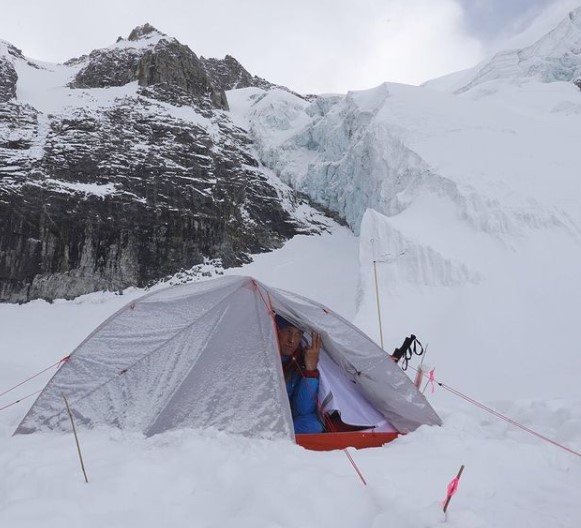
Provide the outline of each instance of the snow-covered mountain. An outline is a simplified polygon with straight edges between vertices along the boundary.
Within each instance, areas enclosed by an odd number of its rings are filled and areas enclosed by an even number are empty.
[[[132,285],[142,285],[216,258],[226,267],[249,260],[249,254],[279,247],[283,241],[300,232],[318,232],[328,222],[257,161],[246,133],[235,126],[229,118],[224,89],[253,85],[270,88],[272,84],[250,75],[234,58],[207,60],[196,56],[188,47],[146,25],[135,29],[127,39],[119,39],[116,44],[60,65],[42,63],[28,59],[10,43],[0,43],[0,301],[24,301],[36,298],[72,297],[100,289],[116,290]]]
[[[498,368],[508,353],[516,356],[539,384],[544,373],[529,362],[570,347],[571,330],[578,326],[581,301],[581,92],[575,83],[581,38],[580,7],[547,35],[525,49],[498,54],[486,65],[417,87],[387,83],[370,90],[306,101],[284,92],[251,87],[227,93],[230,107],[237,123],[251,132],[262,162],[294,188],[309,195],[311,199],[340,214],[360,237],[360,286],[357,324],[379,339],[373,266],[376,261],[386,343],[393,347],[404,332],[428,336],[433,346],[449,355],[449,379],[460,384],[469,370],[480,372],[473,385],[476,394],[488,394],[489,380],[499,376]],[[556,362],[551,373],[555,395],[579,395],[575,375],[581,368],[579,356],[567,362]],[[516,67],[499,67],[506,54],[520,58]],[[511,396],[510,384],[500,384],[499,395]],[[529,396],[534,396],[535,383],[531,383]]]

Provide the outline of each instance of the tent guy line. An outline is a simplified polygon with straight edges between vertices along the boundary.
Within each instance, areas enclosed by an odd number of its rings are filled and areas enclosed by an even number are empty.
[[[0,407],[0,411],[2,411],[31,397],[41,392],[41,390],[38,390],[34,392],[29,394],[2,407]]]
[[[435,369],[430,370],[430,378],[426,384],[431,383],[435,383],[452,394],[461,398],[475,406],[510,424],[515,426],[534,436],[566,451],[581,458],[581,453],[561,444],[553,439],[547,437],[542,434],[491,408],[456,389],[444,383],[439,381],[433,376],[433,372]],[[418,372],[417,368],[410,366],[413,371]]]
[[[39,376],[45,372],[56,366],[58,366],[68,360],[69,356],[65,356],[60,360],[54,363],[48,367],[42,370],[21,382],[10,388],[0,393],[0,397],[5,395],[35,378]]]
[[[474,399],[447,385],[441,382],[436,381],[437,384],[451,393],[488,412],[498,418],[527,432],[532,435],[581,458],[581,452],[578,452],[553,440],[522,424],[502,414]]]

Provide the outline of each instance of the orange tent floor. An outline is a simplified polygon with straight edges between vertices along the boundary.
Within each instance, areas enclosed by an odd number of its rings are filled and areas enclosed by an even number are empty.
[[[347,447],[353,447],[358,449],[372,447],[379,447],[397,438],[400,433],[392,432],[370,432],[353,431],[349,432],[332,432],[316,434],[296,434],[296,443],[307,449],[319,451],[326,451],[338,449],[343,449]]]

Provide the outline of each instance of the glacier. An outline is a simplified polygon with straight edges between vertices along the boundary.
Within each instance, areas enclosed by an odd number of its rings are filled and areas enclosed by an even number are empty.
[[[581,304],[581,187],[579,168],[581,164],[581,92],[573,82],[577,71],[572,61],[569,76],[561,75],[562,62],[555,57],[575,55],[580,38],[581,8],[572,12],[556,29],[514,53],[530,62],[510,68],[499,53],[486,65],[417,87],[388,82],[369,90],[302,99],[287,92],[249,88],[227,92],[232,119],[252,136],[260,160],[287,184],[309,196],[315,202],[339,213],[360,239],[360,263],[356,324],[378,340],[377,288],[386,347],[398,347],[404,334],[426,335],[450,381],[461,385],[467,373],[479,373],[471,377],[474,395],[490,396],[489,380],[497,378],[507,353],[518,359],[531,382],[524,395],[533,397],[545,374],[541,359],[570,347],[571,331],[577,327]],[[556,361],[549,376],[560,383],[554,397],[578,395],[574,373],[581,369],[581,361],[575,357],[566,365]],[[497,397],[514,397],[509,381],[499,384]],[[545,57],[542,75],[530,65]],[[487,78],[482,71],[497,71]]]

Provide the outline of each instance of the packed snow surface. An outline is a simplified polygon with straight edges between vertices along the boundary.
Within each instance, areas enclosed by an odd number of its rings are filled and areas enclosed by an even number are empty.
[[[312,453],[285,441],[251,440],[214,431],[183,430],[147,438],[115,429],[79,430],[89,484],[84,483],[72,434],[57,433],[11,436],[34,397],[0,411],[0,525],[19,527],[101,526],[150,528],[162,526],[243,527],[433,527],[445,525],[466,528],[518,526],[575,528],[581,520],[581,459],[505,423],[437,387],[434,395],[428,386],[427,394],[445,422],[442,428],[423,428],[382,448],[350,452],[368,485],[364,486],[343,452]],[[62,358],[108,316],[145,292],[131,289],[123,295],[96,292],[73,301],[33,302],[22,306],[0,305],[0,365],[0,393]],[[278,252],[257,256],[253,263],[228,273],[252,275],[269,284],[289,289],[323,302],[349,318],[355,316],[358,281],[357,239],[346,229],[337,227],[330,235],[296,237]],[[547,382],[539,384],[522,374],[521,358],[508,353],[498,365],[498,376],[482,383],[480,372],[466,369],[460,388],[469,393],[473,383],[488,387],[483,401],[518,421],[574,449],[581,450],[581,408],[579,398],[555,398],[560,381],[547,374]],[[445,383],[456,357],[434,345],[427,358]],[[0,399],[0,408],[41,388],[54,372],[54,368]],[[462,463],[467,467],[445,517],[440,502]],[[548,371],[559,359],[528,358],[529,372]],[[573,357],[572,350],[560,351],[564,363]],[[512,396],[499,399],[496,392],[501,389]],[[388,337],[389,347],[399,344],[400,333],[396,341]],[[463,354],[474,356],[468,346]],[[535,397],[520,397],[533,392]]]

